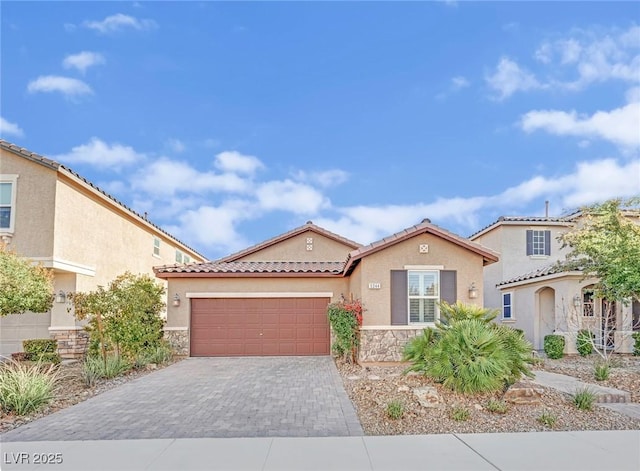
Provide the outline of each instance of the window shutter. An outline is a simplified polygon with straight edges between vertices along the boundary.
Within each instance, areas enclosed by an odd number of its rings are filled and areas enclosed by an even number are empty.
[[[526,233],[526,255],[529,256],[533,254],[533,231],[531,230],[527,230]]]
[[[457,300],[457,272],[454,270],[441,270],[440,273],[440,282],[441,286],[440,293],[440,299],[450,304],[454,304]]]
[[[390,285],[391,289],[390,295],[391,303],[391,325],[408,325],[408,289],[407,272],[404,270],[391,270],[391,281]]]
[[[545,247],[545,254],[546,256],[550,256],[551,248],[551,231],[547,229],[544,233]]]

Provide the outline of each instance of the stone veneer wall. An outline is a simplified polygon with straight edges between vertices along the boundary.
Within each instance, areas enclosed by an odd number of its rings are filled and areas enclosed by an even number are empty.
[[[175,355],[188,356],[189,354],[189,343],[190,341],[189,330],[185,329],[176,330],[170,329],[165,329],[164,332],[164,337],[169,343]]]
[[[396,362],[401,361],[404,347],[407,342],[411,339],[422,333],[423,328],[380,328],[376,329],[361,329],[360,336],[359,361],[364,362]]]
[[[57,341],[57,351],[62,359],[75,359],[82,358],[86,353],[89,342],[89,333],[82,328],[76,329],[68,329],[54,330],[50,331],[51,337]]]

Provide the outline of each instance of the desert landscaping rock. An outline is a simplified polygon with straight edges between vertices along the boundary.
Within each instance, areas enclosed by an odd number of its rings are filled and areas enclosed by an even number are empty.
[[[544,389],[541,387],[529,382],[521,381],[512,385],[505,393],[503,398],[504,400],[513,404],[540,404],[542,401],[542,397],[544,393]]]
[[[424,386],[417,388],[413,389],[413,393],[417,400],[419,404],[423,407],[428,408],[441,407],[443,401],[436,388],[428,386]]]

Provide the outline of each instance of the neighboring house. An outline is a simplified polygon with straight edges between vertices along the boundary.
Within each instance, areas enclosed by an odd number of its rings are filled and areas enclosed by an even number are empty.
[[[117,276],[125,272],[153,274],[153,266],[176,262],[204,261],[204,257],[65,166],[0,139],[0,238],[10,249],[52,270],[56,295],[52,309],[46,313],[26,313],[0,317],[0,354],[5,356],[22,349],[22,339],[56,337],[62,357],[71,357],[84,351],[86,336],[79,322],[75,320],[72,307],[68,300],[68,293],[95,290],[98,285],[106,285]]]
[[[367,246],[363,246],[308,222],[303,226],[217,261],[156,268],[156,276],[168,280],[168,297],[174,301],[168,307],[166,333],[176,350],[183,354],[194,356],[293,355],[325,355],[330,353],[330,332],[327,316],[327,304],[344,299],[360,299],[365,309],[361,334],[360,360],[365,361],[399,361],[405,343],[439,318],[438,301],[473,303],[482,306],[482,285],[483,267],[498,260],[498,256],[491,250],[447,231],[426,221]]]
[[[500,254],[499,262],[486,267],[484,271],[484,306],[501,311],[497,321],[523,330],[536,349],[542,351],[545,336],[553,333],[565,336],[565,353],[576,353],[576,336],[579,329],[589,329],[596,334],[596,343],[601,344],[605,343],[616,351],[628,353],[633,349],[630,334],[640,328],[640,304],[636,301],[626,304],[619,302],[610,305],[593,297],[593,286],[597,279],[585,279],[581,271],[561,271],[555,263],[564,259],[569,249],[562,247],[557,237],[581,223],[582,214],[577,212],[565,217],[503,217],[471,236],[470,239],[494,250]],[[627,216],[640,223],[637,212],[628,212]],[[609,308],[612,316],[602,315]]]

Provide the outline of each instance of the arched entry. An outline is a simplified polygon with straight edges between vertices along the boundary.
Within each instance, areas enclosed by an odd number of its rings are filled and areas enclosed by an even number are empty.
[[[544,336],[554,333],[556,326],[555,299],[555,290],[546,286],[537,292],[538,300],[538,313],[537,317],[538,323],[538,337],[536,340],[536,348],[540,350],[544,349]]]

